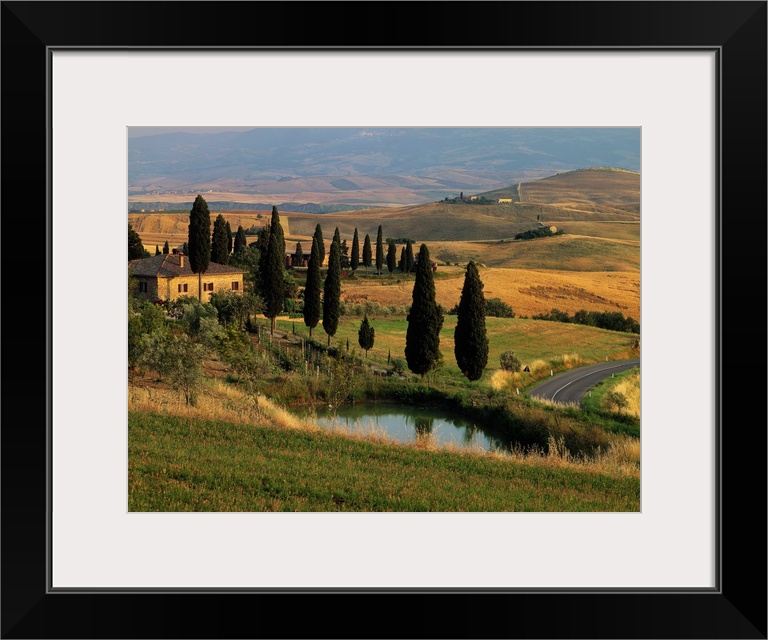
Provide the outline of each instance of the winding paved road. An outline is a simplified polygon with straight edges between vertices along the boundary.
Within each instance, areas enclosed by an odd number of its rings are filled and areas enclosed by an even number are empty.
[[[539,385],[528,393],[528,395],[549,400],[560,403],[579,403],[586,392],[602,380],[616,373],[640,366],[640,359],[607,362],[578,368],[558,375]]]

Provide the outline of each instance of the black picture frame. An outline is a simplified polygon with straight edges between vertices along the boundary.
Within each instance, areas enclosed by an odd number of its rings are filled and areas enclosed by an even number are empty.
[[[460,637],[469,638],[766,638],[766,431],[765,427],[766,207],[766,2],[449,2],[441,3],[347,2],[2,2],[3,248],[6,355],[2,441],[2,638]],[[56,46],[89,49],[274,47],[279,48],[523,48],[710,48],[718,53],[720,76],[718,297],[718,466],[716,474],[718,531],[717,587],[711,591],[557,592],[392,592],[235,593],[50,592],[47,548],[49,527],[50,323],[50,240],[46,230],[50,208],[49,105],[49,53]],[[487,547],[491,558],[503,541],[471,541]],[[83,310],[99,313],[90,300]]]

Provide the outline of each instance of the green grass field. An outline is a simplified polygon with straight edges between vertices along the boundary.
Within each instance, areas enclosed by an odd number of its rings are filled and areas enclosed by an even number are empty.
[[[491,377],[499,367],[499,357],[503,351],[513,350],[525,365],[537,360],[552,361],[566,355],[577,355],[579,360],[586,363],[623,356],[636,336],[580,325],[525,319],[488,317],[486,321],[489,349],[488,365],[482,378],[477,384],[488,384]],[[386,367],[388,354],[393,358],[404,358],[405,341],[407,322],[404,317],[380,317],[370,316],[369,320],[375,331],[374,347],[368,353],[368,361]],[[457,316],[446,315],[441,333],[441,350],[443,354],[443,365],[439,374],[441,379],[459,384],[466,380],[455,362],[453,337]],[[336,333],[330,344],[345,350],[347,338],[352,349],[363,355],[358,343],[358,331],[363,317],[342,316]],[[278,321],[278,328],[304,336],[308,336],[308,330],[302,319],[291,321]],[[327,337],[319,323],[312,336],[325,344]]]
[[[268,425],[242,424],[129,411],[129,511],[381,511],[404,512],[437,511],[532,511],[536,512],[585,511],[635,512],[639,510],[639,478],[579,470],[546,463],[517,463],[509,459],[357,440],[330,433],[284,429]]]

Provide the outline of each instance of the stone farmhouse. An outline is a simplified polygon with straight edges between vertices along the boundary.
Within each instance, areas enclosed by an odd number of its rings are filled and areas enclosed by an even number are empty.
[[[242,295],[244,287],[244,270],[211,262],[206,272],[202,274],[202,278],[192,272],[187,256],[175,249],[173,253],[157,255],[149,258],[130,261],[128,265],[129,275],[135,279],[136,293],[139,297],[153,302],[170,301],[186,295],[197,297],[199,284],[203,285],[199,296],[203,302],[209,302],[211,293],[218,292],[233,291]]]
[[[303,250],[302,259],[300,262],[295,250],[291,251],[287,250],[285,256],[285,266],[288,268],[304,268],[308,266],[309,259],[311,254]],[[327,267],[329,262],[329,251],[327,250],[320,267]]]

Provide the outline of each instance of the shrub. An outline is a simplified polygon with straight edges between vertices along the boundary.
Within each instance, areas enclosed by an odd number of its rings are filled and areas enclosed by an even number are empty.
[[[490,317],[507,318],[514,318],[515,316],[514,312],[511,306],[498,298],[492,298],[485,301],[485,315]]]
[[[392,359],[391,363],[394,373],[398,375],[402,375],[405,371],[406,364],[405,359],[398,357]]]
[[[500,356],[500,365],[503,370],[507,371],[516,372],[520,371],[522,364],[520,360],[513,351],[505,351]]]
[[[610,391],[605,398],[605,402],[608,407],[616,410],[620,411],[628,407],[628,401],[622,394],[615,391]]]

